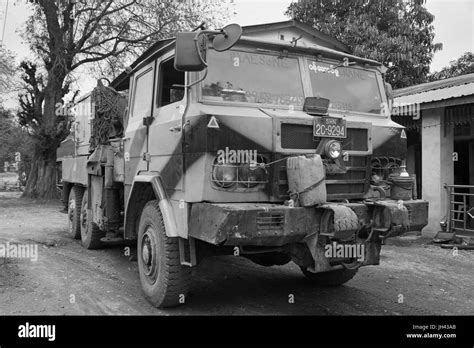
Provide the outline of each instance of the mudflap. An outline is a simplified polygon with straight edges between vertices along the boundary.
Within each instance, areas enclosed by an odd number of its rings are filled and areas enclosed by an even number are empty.
[[[307,245],[312,257],[314,262],[312,267],[307,267],[307,270],[313,273],[316,273],[328,271],[332,269],[332,267],[329,262],[329,261],[325,256],[324,250],[319,243],[318,245],[319,235],[317,232],[308,236],[304,240]]]
[[[370,232],[368,237],[365,241],[365,258],[363,265],[380,265],[380,257],[381,245],[386,238],[398,236],[408,231],[410,224],[409,212],[406,206],[404,206],[403,201],[393,202],[395,201],[376,201],[371,223],[368,227]]]
[[[368,238],[364,241],[365,249],[365,256],[364,260],[360,266],[375,265],[380,265],[380,254],[382,242],[382,239],[380,238],[379,231],[371,227],[371,231]]]

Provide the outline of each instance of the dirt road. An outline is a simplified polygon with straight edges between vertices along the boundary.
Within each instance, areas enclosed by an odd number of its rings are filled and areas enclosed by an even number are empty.
[[[381,265],[361,269],[356,277],[345,285],[335,289],[317,288],[307,283],[295,264],[266,268],[240,257],[220,257],[204,260],[194,272],[192,291],[184,306],[170,310],[159,310],[151,306],[142,296],[138,276],[137,264],[124,255],[124,247],[109,247],[103,250],[89,251],[82,248],[79,241],[70,239],[66,234],[67,216],[61,212],[61,204],[18,199],[20,193],[0,192],[0,244],[15,243],[38,245],[38,259],[0,259],[0,315],[19,314],[25,315],[120,314],[194,315],[199,314],[230,315],[283,315],[287,314],[310,315],[360,315],[364,314],[379,315],[465,315],[474,313],[473,287],[474,252],[460,250],[456,256],[449,250],[427,244],[429,240],[421,238],[399,238],[382,247]]]

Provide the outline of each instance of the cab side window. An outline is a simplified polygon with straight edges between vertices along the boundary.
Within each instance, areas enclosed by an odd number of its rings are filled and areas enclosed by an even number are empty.
[[[151,116],[151,112],[153,88],[153,70],[154,69],[150,68],[141,74],[136,78],[133,99],[133,105],[131,115],[132,118],[138,117],[142,117]]]
[[[160,64],[159,71],[159,87],[157,90],[157,98],[156,102],[158,107],[164,106],[181,100],[184,98],[184,90],[185,76],[184,72],[179,71],[175,70],[174,65],[174,57],[164,61]]]

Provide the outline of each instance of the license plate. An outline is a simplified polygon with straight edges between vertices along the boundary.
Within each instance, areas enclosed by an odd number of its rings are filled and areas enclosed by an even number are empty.
[[[322,117],[314,120],[313,133],[314,137],[321,137],[342,138],[347,138],[346,129],[346,120],[341,118],[326,117]]]

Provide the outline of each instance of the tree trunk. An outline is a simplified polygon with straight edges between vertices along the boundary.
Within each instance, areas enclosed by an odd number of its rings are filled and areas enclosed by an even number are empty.
[[[48,73],[48,83],[44,90],[44,103],[41,121],[41,130],[35,135],[36,145],[36,151],[33,158],[31,167],[23,197],[50,199],[56,199],[60,196],[57,190],[57,174],[56,151],[61,142],[65,137],[67,133],[67,122],[60,122],[56,113],[56,103],[60,102],[65,92],[63,89],[63,84],[66,74],[65,70],[58,73],[53,67]]]
[[[52,149],[49,151],[44,151],[36,154],[32,162],[31,169],[29,173],[28,178],[23,197],[50,199],[55,199],[59,198],[59,194],[57,188],[56,149]]]

